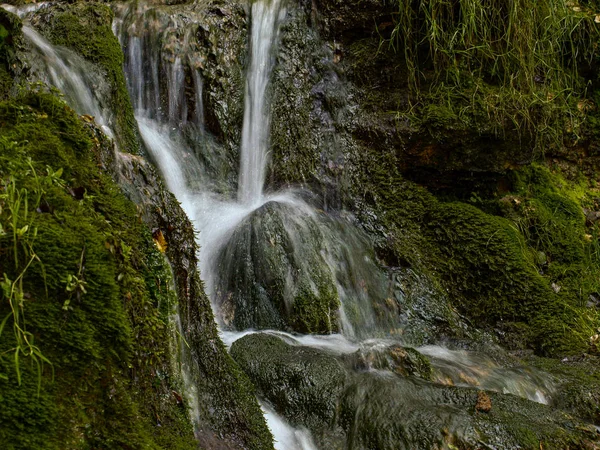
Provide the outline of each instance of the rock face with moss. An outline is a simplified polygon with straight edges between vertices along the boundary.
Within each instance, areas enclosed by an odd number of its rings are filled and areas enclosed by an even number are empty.
[[[273,184],[308,183],[321,197],[325,208],[347,208],[357,212],[359,221],[375,244],[379,262],[394,273],[408,268],[439,291],[422,310],[456,310],[475,327],[491,332],[509,348],[530,348],[541,354],[572,354],[590,350],[589,342],[598,326],[598,308],[593,307],[600,265],[596,251],[598,226],[583,215],[595,211],[596,182],[579,178],[577,173],[589,173],[592,162],[578,148],[588,145],[572,135],[590,129],[594,116],[592,100],[584,95],[578,76],[582,75],[594,83],[591,67],[595,64],[591,46],[597,37],[592,4],[573,11],[559,2],[536,2],[531,16],[498,18],[489,10],[472,23],[466,22],[467,12],[454,18],[442,4],[423,5],[420,9],[410,2],[339,2],[326,0],[303,5],[288,16],[282,27],[279,62],[273,82],[273,95],[285,120],[273,122]],[[532,25],[522,37],[528,41],[555,42],[566,31],[560,23],[537,13],[548,8],[567,23],[578,23],[580,54],[589,56],[570,63],[547,53],[544,58],[557,77],[530,72],[528,63],[517,55],[526,42],[504,36],[501,45],[507,52],[498,62],[503,67],[494,74],[486,55],[476,55],[475,42],[488,46],[485,32],[490,26],[509,27],[518,20]],[[465,37],[463,55],[446,40],[450,29]],[[441,327],[438,335],[458,337],[468,328]],[[445,25],[439,41],[434,41],[436,23],[429,14],[437,14]],[[539,152],[542,147],[554,156],[554,165],[545,166]],[[413,304],[405,302],[399,307],[417,317]],[[502,77],[512,71],[519,79],[511,85]],[[573,94],[567,99],[554,94],[564,88]],[[318,28],[327,41],[321,42],[312,32]],[[461,2],[459,8],[467,9],[469,2]],[[305,136],[307,125],[315,129]],[[491,10],[503,7],[500,0]]]
[[[22,90],[22,94],[1,103],[2,187],[1,191],[3,300],[1,308],[4,326],[2,337],[2,369],[2,415],[1,440],[17,448],[78,448],[85,445],[142,448],[197,448],[198,441],[207,448],[270,448],[272,439],[253,394],[253,387],[227,354],[217,334],[210,306],[199,278],[193,229],[172,195],[167,192],[151,166],[135,155],[116,152],[111,142],[86,118],[82,120],[63,102],[47,92]],[[103,64],[107,49],[98,43],[80,55],[99,65],[118,94],[119,84]],[[18,18],[2,13],[12,34],[2,42],[11,44],[20,40]],[[189,397],[180,370],[187,363],[197,394]],[[74,11],[59,5],[55,18],[50,12],[44,21],[51,35],[56,18]],[[111,13],[93,15],[100,33],[110,29]],[[177,332],[171,317],[179,309],[183,329]],[[123,78],[118,58],[113,75]],[[15,49],[4,48],[7,64]],[[191,347],[187,356],[172,347]],[[106,46],[119,45],[106,35]],[[190,409],[199,414],[190,421]],[[131,107],[122,110],[126,120]],[[71,6],[78,11],[86,5]]]
[[[118,41],[111,29],[113,14],[107,6],[94,2],[79,2],[71,5],[54,4],[51,8],[41,8],[32,19],[32,23],[52,44],[69,48],[87,60],[95,64],[102,74],[110,88],[105,100],[112,111],[118,111],[115,118],[115,131],[122,150],[134,154],[139,152],[139,143],[137,137],[137,129],[122,68],[123,62],[123,55]]]
[[[170,266],[154,246],[149,229],[138,220],[135,206],[124,197],[112,180],[98,170],[91,136],[70,108],[50,94],[31,92],[2,104],[2,216],[2,246],[3,299],[1,312],[5,325],[2,335],[2,424],[11,424],[0,429],[2,441],[16,448],[74,448],[84,444],[160,448],[170,442],[178,448],[196,448],[186,405],[182,399],[183,384],[177,373],[168,345],[170,332],[169,318],[175,305]]]
[[[292,206],[270,202],[255,211],[238,226],[219,256],[218,264],[221,270],[221,280],[217,287],[217,301],[225,324],[239,330],[250,328],[267,329],[290,329],[304,333],[328,333],[337,330],[337,313],[339,301],[330,269],[322,254],[324,238],[314,218],[296,214]]]
[[[495,448],[537,448],[541,445],[550,448],[593,448],[598,439],[594,429],[561,411],[514,396],[468,388],[451,387],[430,383],[432,369],[427,358],[414,349],[392,346],[386,351],[389,358],[371,359],[373,370],[356,372],[349,369],[357,363],[371,358],[364,351],[340,358],[326,352],[287,343],[275,335],[253,334],[241,338],[232,345],[231,354],[255,383],[260,394],[293,423],[310,429],[321,448],[384,449],[426,449],[442,447],[474,449],[484,446]]]
[[[374,251],[359,253],[375,270],[348,270],[353,264],[331,264],[323,242],[332,239],[312,226],[297,226],[288,207],[269,203],[244,220],[221,255],[220,311],[231,328],[276,328],[323,334],[341,328],[336,311],[343,287],[365,301],[360,308],[344,297],[350,319],[359,318],[365,304],[376,330],[418,344],[448,340],[470,347],[495,343],[531,356],[526,360],[551,372],[560,390],[548,407],[507,395],[433,384],[432,365],[420,352],[399,345],[343,357],[286,343],[275,336],[254,334],[234,343],[231,360],[220,340],[198,272],[193,228],[142,156],[122,66],[127,63],[111,30],[112,10],[97,2],[54,2],[31,15],[32,23],[49,41],[78,53],[102,83],[98,88],[113,114],[119,153],[88,117],[81,119],[52,94],[20,83],[40,79],[40,67],[24,65],[26,49],[17,17],[0,11],[0,175],[0,269],[3,301],[0,305],[0,394],[2,398],[0,441],[22,448],[132,447],[137,448],[195,448],[194,434],[205,448],[272,448],[272,439],[261,415],[249,377],[263,398],[295,425],[309,427],[322,448],[482,448],[596,448],[598,436],[575,416],[598,425],[596,357],[540,358],[598,352],[600,272],[598,184],[598,94],[596,2],[522,1],[516,9],[499,0],[484,9],[479,2],[317,0],[288,7],[283,23],[271,91],[273,118],[269,189],[300,183],[315,193],[314,203],[332,217],[350,210],[351,221]],[[245,3],[234,0],[189,3],[175,0],[113,6],[119,25],[137,30],[131,36],[154,51],[155,62],[183,80],[158,79],[156,110],[168,115],[172,127],[204,127],[219,156],[206,162],[207,169],[224,181],[214,190],[230,194],[236,178],[249,19]],[[187,397],[177,364],[189,365],[197,401]],[[167,103],[174,86],[195,101]],[[169,320],[177,303],[181,319],[180,341]],[[197,429],[188,422],[188,406],[196,407]],[[167,343],[190,349],[179,356]]]

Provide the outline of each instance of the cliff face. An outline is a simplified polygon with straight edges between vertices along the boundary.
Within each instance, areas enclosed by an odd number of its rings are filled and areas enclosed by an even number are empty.
[[[478,328],[489,330],[508,348],[530,348],[541,354],[572,354],[590,350],[589,344],[598,324],[597,298],[599,262],[596,252],[598,229],[594,219],[597,206],[597,109],[596,105],[598,28],[594,2],[570,8],[559,2],[524,3],[505,17],[494,16],[493,11],[505,11],[502,0],[489,10],[472,12],[478,17],[469,23],[469,2],[457,2],[454,7],[420,2],[357,2],[307,1],[289,13],[283,28],[273,90],[275,114],[272,137],[272,185],[304,183],[320,194],[325,208],[345,207],[357,213],[358,220],[376,242],[379,260],[389,268],[410,267],[442,287],[437,302],[448,302]],[[511,34],[518,20],[521,34]],[[571,29],[562,28],[567,23],[578,24]],[[530,48],[531,42],[540,42],[539,48]],[[555,19],[543,14],[551,9]]]

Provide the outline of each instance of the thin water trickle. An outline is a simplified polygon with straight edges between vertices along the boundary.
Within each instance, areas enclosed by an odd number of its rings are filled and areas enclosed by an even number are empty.
[[[245,107],[242,137],[238,199],[242,203],[256,206],[261,203],[267,163],[270,127],[270,104],[268,100],[268,89],[270,76],[274,65],[272,48],[276,41],[278,33],[278,25],[281,8],[281,0],[272,0],[268,2],[257,1],[252,4],[252,18],[250,44],[250,56],[251,60],[246,80]]]
[[[110,109],[102,106],[100,100],[91,87],[101,87],[103,83],[102,78],[96,74],[93,66],[78,55],[68,49],[55,47],[30,26],[24,25],[22,30],[24,35],[39,56],[34,62],[36,67],[41,64],[40,74],[45,74],[48,78],[48,82],[60,90],[65,96],[70,105],[80,114],[86,114],[94,117],[96,122],[109,137],[114,139],[113,124],[113,114]],[[103,89],[98,89],[101,93]]]

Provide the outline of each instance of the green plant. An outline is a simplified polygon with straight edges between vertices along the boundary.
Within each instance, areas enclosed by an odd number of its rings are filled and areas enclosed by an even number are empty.
[[[0,196],[0,218],[6,220],[8,227],[8,231],[12,236],[12,247],[14,258],[14,266],[17,277],[12,281],[5,272],[0,283],[3,296],[10,306],[10,312],[2,321],[0,325],[0,337],[11,317],[15,346],[4,353],[13,353],[16,376],[20,386],[21,382],[20,356],[28,357],[37,366],[38,382],[38,395],[41,388],[41,376],[43,368],[43,363],[51,364],[34,341],[34,335],[27,330],[25,315],[25,293],[23,285],[23,280],[27,271],[34,262],[38,262],[44,268],[33,248],[33,244],[37,235],[37,228],[33,227],[29,207],[29,191],[24,188],[18,189],[14,176],[3,184],[3,192]],[[37,183],[38,188],[35,193],[35,207],[39,206],[42,194],[41,184]],[[19,264],[19,255],[22,251],[25,258],[25,263]],[[0,233],[5,233],[4,228],[0,226]],[[7,374],[0,374],[0,377],[7,378]],[[36,172],[28,161],[32,171]],[[39,180],[35,174],[35,181]]]
[[[596,53],[599,32],[596,24],[597,10],[561,0],[429,0],[397,0],[398,9],[394,15],[395,26],[388,41],[393,50],[402,54],[407,68],[412,97],[407,108],[398,114],[399,119],[408,119],[416,125],[432,125],[467,128],[492,127],[484,130],[499,134],[508,128],[523,136],[534,136],[536,148],[542,149],[549,144],[558,143],[565,134],[578,138],[578,130],[587,112],[593,108],[593,104],[585,99],[587,87],[581,69],[590,67]]]

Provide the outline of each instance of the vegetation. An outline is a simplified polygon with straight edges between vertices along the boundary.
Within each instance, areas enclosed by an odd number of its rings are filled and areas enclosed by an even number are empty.
[[[116,131],[123,150],[135,154],[139,153],[139,144],[137,134],[137,129],[122,67],[124,59],[119,43],[111,28],[113,14],[108,6],[95,2],[80,2],[73,5],[55,5],[47,10],[41,10],[38,17],[40,30],[54,45],[60,45],[70,48],[86,59],[96,64],[104,73],[106,78],[112,89],[112,97],[110,103],[114,111],[118,111],[116,125]]]
[[[171,391],[182,392],[181,381],[165,374],[172,374],[169,347],[169,318],[174,306],[169,266],[155,247],[149,232],[139,220],[134,205],[126,200],[116,185],[98,169],[93,138],[84,124],[67,105],[50,93],[39,90],[23,92],[20,97],[0,103],[0,173],[4,183],[0,194],[2,234],[0,238],[0,271],[3,275],[0,314],[4,329],[0,339],[0,389],[2,401],[0,440],[13,448],[69,448],[84,445],[118,447],[123,445],[148,448],[196,448],[186,406]]]
[[[534,1],[530,0],[497,0],[485,2],[479,0],[427,1],[397,0],[397,8],[393,18],[393,30],[389,36],[389,45],[402,54],[407,71],[411,93],[409,107],[398,114],[399,119],[406,119],[420,129],[445,127],[477,130],[502,136],[507,132],[516,132],[520,137],[532,139],[536,149],[545,150],[549,144],[561,144],[565,134],[577,139],[582,134],[581,127],[587,113],[594,108],[587,83],[597,60],[597,44],[599,33],[600,11],[593,2],[567,2],[563,0]]]
[[[424,189],[402,178],[385,155],[366,153],[359,164],[366,170],[357,186],[365,190],[359,194],[373,210],[365,210],[363,217],[367,228],[376,230],[372,216],[378,217],[384,228],[374,234],[384,233],[378,244],[380,257],[386,266],[400,265],[411,266],[441,285],[442,291],[447,292],[453,305],[477,326],[493,330],[503,344],[511,348],[534,348],[539,354],[555,355],[574,354],[590,350],[590,339],[600,324],[599,312],[587,303],[599,288],[600,262],[597,251],[597,224],[587,225],[582,209],[589,206],[596,194],[583,182],[570,182],[542,166],[534,165],[514,173],[513,192],[501,197],[478,201],[474,196],[473,203],[439,200]],[[393,250],[391,255],[386,251],[390,246]]]

